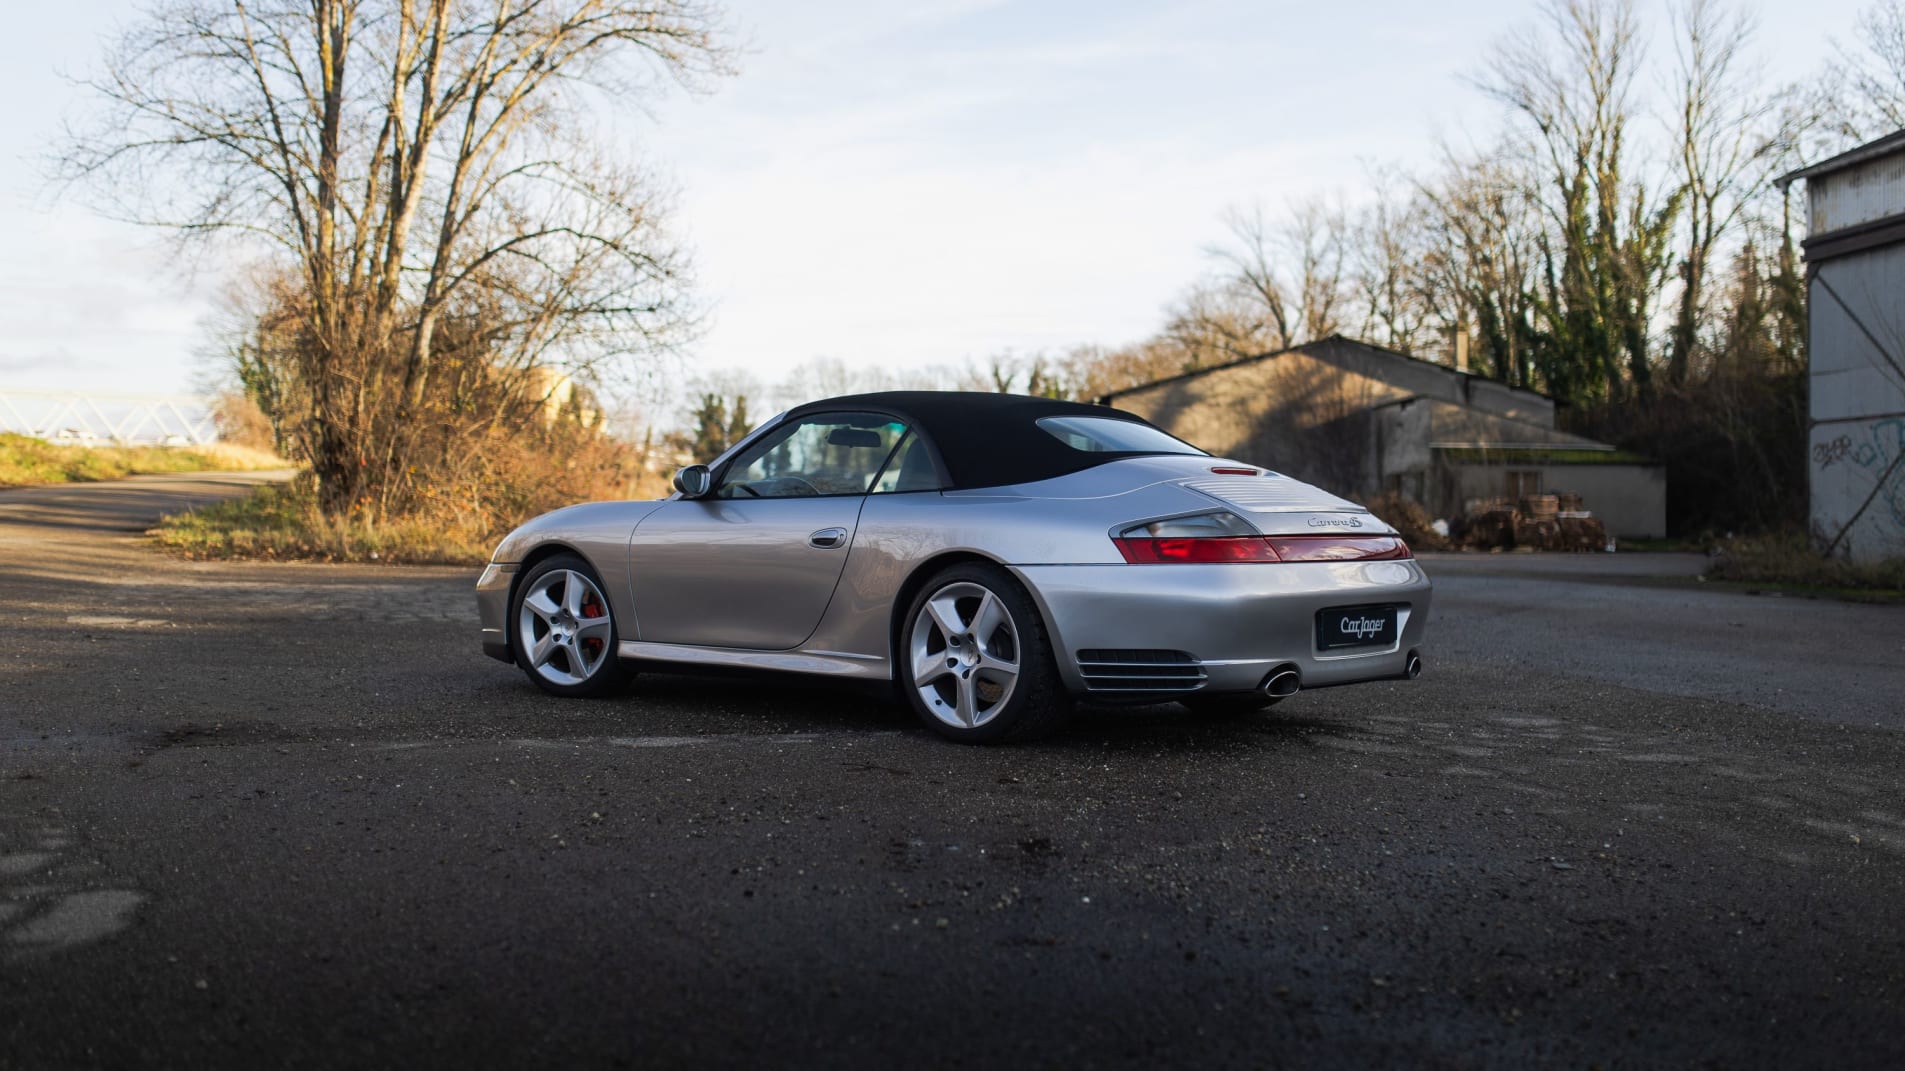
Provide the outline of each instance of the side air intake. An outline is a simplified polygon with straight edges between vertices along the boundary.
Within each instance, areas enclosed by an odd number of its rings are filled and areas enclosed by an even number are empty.
[[[1187,693],[1201,687],[1208,677],[1205,669],[1195,657],[1184,651],[1139,649],[1084,649],[1077,652],[1079,665],[1088,689],[1093,692],[1166,695]]]

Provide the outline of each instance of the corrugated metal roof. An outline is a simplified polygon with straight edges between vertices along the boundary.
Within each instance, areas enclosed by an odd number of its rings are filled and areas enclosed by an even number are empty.
[[[1461,370],[1407,353],[1337,333],[1283,350],[1248,356],[1225,362],[1193,369],[1146,383],[1111,391],[1094,399],[1097,405],[1111,405],[1114,399],[1144,391],[1160,386],[1194,379],[1215,373],[1270,360],[1290,354],[1320,356],[1331,347],[1351,347],[1377,355],[1426,367],[1451,376],[1483,382],[1515,394],[1551,402],[1552,397],[1527,388],[1512,386],[1471,371]]]
[[[1809,179],[1833,173],[1888,154],[1895,151],[1905,151],[1905,128],[1897,132],[1857,147],[1823,161],[1781,176],[1773,181],[1782,190],[1797,179]]]

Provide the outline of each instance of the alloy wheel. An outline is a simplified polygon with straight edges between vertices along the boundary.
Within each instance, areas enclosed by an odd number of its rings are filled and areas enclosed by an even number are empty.
[[[1018,631],[1006,606],[992,590],[972,581],[956,581],[937,590],[923,603],[910,629],[908,649],[911,680],[927,710],[950,727],[969,729],[984,725],[1005,708],[1017,686],[1020,674],[1021,648]]]
[[[575,686],[587,682],[614,653],[609,648],[614,629],[607,602],[595,584],[580,571],[559,568],[537,577],[521,599],[518,620],[518,641],[533,673],[556,685]]]

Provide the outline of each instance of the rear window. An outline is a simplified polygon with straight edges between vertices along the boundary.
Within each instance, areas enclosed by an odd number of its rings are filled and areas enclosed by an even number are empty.
[[[1203,451],[1149,425],[1115,418],[1088,416],[1054,416],[1039,419],[1036,423],[1043,430],[1073,449],[1090,453],[1138,453],[1204,455]]]

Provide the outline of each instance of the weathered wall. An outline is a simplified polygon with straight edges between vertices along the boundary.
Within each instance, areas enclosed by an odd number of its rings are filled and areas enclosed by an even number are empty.
[[[1479,410],[1520,421],[1552,428],[1555,422],[1554,401],[1525,391],[1516,390],[1496,381],[1476,376],[1463,377],[1463,398],[1453,400]]]
[[[1448,367],[1399,355],[1336,336],[1302,348],[1309,357],[1335,365],[1347,373],[1379,379],[1408,395],[1432,399],[1504,417],[1552,427],[1556,416],[1552,400],[1531,391],[1519,390],[1481,376],[1463,373]]]
[[[1432,441],[1436,404],[1417,399],[1388,406],[1376,412],[1378,451],[1376,455],[1377,475],[1427,474],[1434,459],[1428,444]]]
[[[1549,492],[1572,492],[1581,494],[1585,508],[1601,520],[1611,534],[1623,538],[1663,538],[1666,534],[1666,474],[1663,466],[1636,464],[1496,464],[1466,463],[1445,466],[1448,479],[1442,485],[1453,489],[1455,501],[1444,510],[1451,514],[1469,499],[1502,497],[1508,471],[1539,471],[1542,490]]]
[[[1860,163],[1807,182],[1809,236],[1815,238],[1837,231],[1905,213],[1905,151]]]
[[[1438,516],[1452,517],[1461,512],[1468,497],[1500,497],[1505,489],[1498,485],[1481,495],[1466,494],[1457,478],[1437,465],[1438,448],[1483,445],[1506,449],[1535,447],[1579,451],[1605,451],[1612,461],[1615,452],[1595,441],[1531,423],[1511,419],[1434,400],[1412,399],[1383,407],[1373,413],[1375,427],[1373,465],[1363,482],[1365,488],[1376,491],[1398,488]]]
[[[1905,345],[1905,242],[1839,257],[1813,265],[1810,292],[1810,437],[1811,517],[1815,537],[1860,561],[1905,555],[1905,453]]]
[[[1367,465],[1370,432],[1364,415],[1371,407],[1406,396],[1405,389],[1294,351],[1268,359],[1156,385],[1116,397],[1113,403],[1212,453],[1266,467],[1343,494],[1358,494]]]
[[[1456,446],[1473,444],[1499,447],[1536,446],[1575,449],[1609,449],[1605,444],[1555,429],[1551,426],[1507,417],[1471,408],[1432,402],[1421,402],[1432,414],[1432,421],[1426,439],[1430,445]]]
[[[1431,446],[1441,441],[1593,448],[1600,444],[1553,429],[1553,403],[1540,396],[1340,339],[1331,339],[1300,350],[1161,383],[1116,396],[1112,402],[1217,455],[1261,465],[1344,495],[1363,498],[1388,489],[1390,477],[1402,477],[1405,494],[1422,496],[1435,512],[1451,516],[1461,508],[1462,494],[1435,466]],[[1501,495],[1497,486],[1483,497]]]

